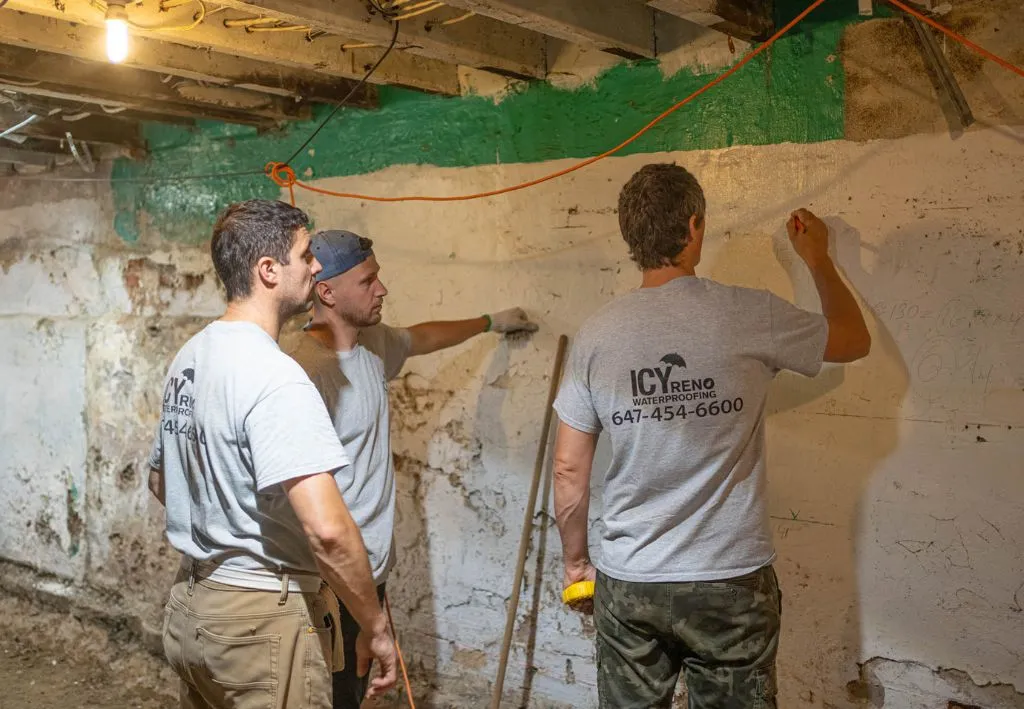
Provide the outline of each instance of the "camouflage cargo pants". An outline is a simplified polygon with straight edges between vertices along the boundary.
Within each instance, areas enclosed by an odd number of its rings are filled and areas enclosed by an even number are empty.
[[[598,685],[601,709],[645,709],[670,706],[681,670],[685,673],[690,709],[776,709],[776,681],[775,662],[780,632],[781,596],[774,569],[770,565],[748,575],[722,581],[679,583],[645,583],[620,581],[598,573],[594,611],[597,633]]]

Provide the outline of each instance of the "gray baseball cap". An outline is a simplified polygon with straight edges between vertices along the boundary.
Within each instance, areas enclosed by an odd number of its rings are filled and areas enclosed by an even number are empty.
[[[372,241],[345,230],[328,230],[318,232],[312,237],[310,249],[323,268],[316,276],[316,281],[320,282],[334,277],[347,271],[363,262],[373,254],[372,247]]]

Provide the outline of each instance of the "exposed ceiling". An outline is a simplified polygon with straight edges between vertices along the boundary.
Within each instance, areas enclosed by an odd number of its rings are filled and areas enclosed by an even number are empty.
[[[352,92],[347,104],[371,109],[377,105],[376,85],[390,84],[442,95],[460,94],[459,65],[525,80],[545,80],[550,58],[571,43],[629,58],[651,58],[676,48],[711,28],[744,39],[761,39],[772,32],[770,0],[327,0],[126,0],[0,0],[0,135],[0,169],[39,170],[77,161],[87,171],[96,159],[117,155],[144,156],[146,148],[139,123],[146,120],[189,125],[202,118],[272,129],[290,120],[309,118],[313,103],[335,104]],[[107,17],[125,17],[130,33],[128,56],[116,65],[107,58]],[[358,85],[394,40],[394,49],[362,86]]]

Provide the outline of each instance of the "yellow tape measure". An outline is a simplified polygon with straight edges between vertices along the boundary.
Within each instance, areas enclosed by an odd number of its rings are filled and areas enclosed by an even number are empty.
[[[575,602],[592,598],[594,594],[595,584],[593,581],[581,581],[564,588],[562,596],[563,603],[570,605]]]

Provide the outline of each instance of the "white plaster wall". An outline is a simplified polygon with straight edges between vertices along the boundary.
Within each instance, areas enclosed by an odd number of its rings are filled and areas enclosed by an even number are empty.
[[[863,695],[886,707],[945,707],[949,698],[989,707],[1021,706],[1024,689],[1024,564],[1020,551],[1024,538],[1024,323],[1023,144],[1009,132],[977,131],[955,142],[941,135],[863,144],[788,145],[612,159],[529,191],[469,203],[380,205],[297,194],[320,227],[347,227],[374,239],[390,290],[385,316],[394,324],[462,317],[521,303],[543,326],[530,341],[505,342],[490,334],[432,357],[413,360],[391,390],[399,477],[398,566],[388,588],[421,705],[480,707],[493,678],[557,335],[572,334],[595,308],[638,282],[618,234],[614,208],[619,187],[637,167],[652,160],[677,160],[698,174],[709,196],[709,228],[702,274],[727,282],[768,288],[809,308],[818,308],[812,284],[786,243],[782,225],[788,209],[807,204],[831,221],[837,259],[868,308],[875,346],[869,359],[848,367],[830,367],[814,381],[782,375],[772,390],[769,425],[770,500],[785,598],[785,627],[780,660],[781,706],[851,707]],[[155,610],[176,559],[160,538],[161,512],[147,495],[141,468],[156,417],[159,383],[170,354],[222,306],[204,248],[125,247],[110,233],[110,212],[102,203],[45,193],[34,207],[0,210],[0,384],[5,392],[0,420],[0,555],[98,588],[118,590],[144,614]],[[592,627],[559,607],[560,557],[556,532],[535,533],[506,688],[511,706],[527,699],[531,707],[595,705]],[[446,169],[399,167],[364,176],[319,181],[320,186],[380,194],[477,192],[530,178],[567,164]],[[70,508],[82,519],[80,548],[72,555]],[[56,535],[35,526],[44,511]]]
[[[955,142],[942,135],[864,144],[789,145],[613,159],[535,189],[470,203],[380,205],[298,194],[319,225],[352,229],[374,239],[388,287],[387,319],[398,324],[475,315],[483,311],[522,303],[543,325],[530,342],[504,343],[491,336],[411,364],[394,390],[395,448],[400,457],[400,559],[391,592],[405,646],[440,684],[435,701],[456,695],[463,684],[446,678],[493,677],[556,337],[573,331],[603,302],[635,286],[638,277],[625,255],[614,212],[618,189],[635,169],[651,160],[676,160],[698,174],[709,197],[709,231],[702,273],[727,282],[768,288],[810,309],[819,308],[811,280],[787,245],[782,225],[788,210],[806,204],[830,220],[837,259],[868,309],[875,344],[870,358],[849,367],[830,367],[814,381],[784,374],[773,388],[769,429],[771,493],[786,609],[780,668],[783,706],[849,706],[871,688],[858,685],[858,664],[877,658],[865,680],[886,682],[885,660],[916,663],[915,681],[893,679],[884,706],[945,707],[948,699],[967,699],[978,685],[1006,683],[1024,692],[1024,502],[1024,232],[1021,228],[1024,147],[1015,135],[983,130]],[[552,528],[533,548],[545,545],[532,681],[533,706],[545,700],[584,706],[594,703],[593,633],[587,622],[559,608],[560,567],[557,537]],[[393,168],[368,176],[318,181],[321,187],[376,194],[451,194],[480,191],[530,178],[568,163],[464,169]],[[507,688],[521,698],[537,564],[531,557]],[[983,706],[1022,706],[1024,698],[1014,692]],[[953,667],[967,674],[957,682],[934,672]]]

